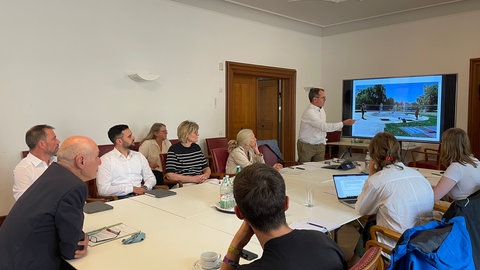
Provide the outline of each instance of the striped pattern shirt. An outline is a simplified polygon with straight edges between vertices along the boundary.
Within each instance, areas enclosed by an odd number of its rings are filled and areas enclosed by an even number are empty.
[[[180,142],[171,146],[168,151],[166,163],[166,173],[174,173],[183,175],[192,176],[203,174],[203,169],[207,168],[208,164],[206,159],[199,145],[194,143],[189,147],[184,147]]]

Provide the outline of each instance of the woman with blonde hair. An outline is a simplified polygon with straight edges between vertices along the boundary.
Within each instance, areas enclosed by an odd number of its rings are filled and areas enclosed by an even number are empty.
[[[139,152],[143,154],[147,159],[150,167],[155,176],[157,181],[157,185],[163,185],[163,170],[160,158],[160,153],[166,153],[171,145],[170,141],[167,138],[168,132],[165,124],[161,123],[154,123],[151,127],[149,132],[146,136],[141,142],[139,149]]]
[[[355,254],[351,261],[352,263],[362,257],[365,250],[364,247],[369,235],[369,228],[375,224],[382,226],[402,234],[407,229],[424,223],[431,220],[433,207],[433,192],[430,184],[425,177],[416,170],[405,166],[400,160],[400,144],[391,133],[381,132],[376,134],[370,143],[369,150],[371,157],[371,161],[369,165],[369,176],[364,185],[361,193],[358,198],[355,209],[359,215],[375,215],[365,227],[363,237],[361,236],[355,249]],[[380,239],[380,241],[392,247],[395,247],[395,242],[390,239]]]
[[[228,144],[229,157],[228,157],[226,165],[226,174],[232,174],[236,173],[236,167],[240,165],[241,169],[245,168],[245,167],[255,163],[265,163],[263,156],[260,152],[258,148],[257,141],[253,132],[251,129],[241,129],[237,134],[236,140],[230,140]],[[277,163],[272,166],[276,169],[279,170],[284,167],[278,163]]]
[[[443,133],[441,138],[440,159],[441,163],[447,168],[437,185],[433,188],[435,201],[439,200],[447,194],[451,199],[456,200],[464,199],[475,192],[480,189],[480,161],[472,155],[468,136],[465,131],[459,128],[450,128]]]
[[[211,172],[206,159],[199,145],[197,144],[199,136],[198,132],[199,128],[198,124],[192,121],[185,120],[177,127],[177,134],[179,141],[178,143],[172,145],[168,150],[166,164],[166,173],[165,177],[169,180],[178,181],[185,183],[202,183],[208,179],[209,179]]]

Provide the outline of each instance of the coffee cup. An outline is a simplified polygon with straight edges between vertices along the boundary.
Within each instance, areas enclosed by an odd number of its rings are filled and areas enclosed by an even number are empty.
[[[200,263],[202,268],[206,270],[211,269],[216,269],[220,267],[222,262],[221,259],[221,254],[211,251],[206,251],[208,252],[204,252],[201,254]]]

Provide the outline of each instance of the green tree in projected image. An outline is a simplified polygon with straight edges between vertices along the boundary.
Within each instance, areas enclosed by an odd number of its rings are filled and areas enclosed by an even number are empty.
[[[424,86],[424,94],[420,96],[416,99],[417,103],[422,107],[424,107],[425,110],[430,112],[437,111],[438,93],[438,86],[436,85],[428,85]]]

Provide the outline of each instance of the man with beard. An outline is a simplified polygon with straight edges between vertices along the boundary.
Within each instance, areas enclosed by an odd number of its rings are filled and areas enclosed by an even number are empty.
[[[100,196],[117,196],[121,198],[144,194],[146,190],[151,190],[156,183],[156,179],[149,166],[147,159],[141,153],[130,150],[134,143],[135,138],[127,125],[120,124],[109,129],[108,136],[114,145],[114,149],[101,157],[102,162],[97,175],[97,187]]]
[[[29,152],[27,156],[18,163],[13,172],[14,176],[13,195],[17,201],[23,193],[29,188],[48,167],[51,164],[56,161],[56,155],[59,148],[60,141],[57,138],[53,127],[48,125],[42,124],[44,125],[36,125],[28,130],[25,136],[26,143],[29,148]]]

